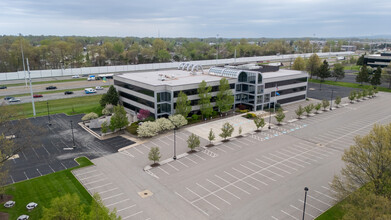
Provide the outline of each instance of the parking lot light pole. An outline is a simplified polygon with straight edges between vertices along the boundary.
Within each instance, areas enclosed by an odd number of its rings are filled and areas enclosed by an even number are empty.
[[[174,153],[173,160],[176,160],[177,159],[176,152],[176,133],[177,127],[173,122],[172,120],[168,118],[168,119],[174,126]]]
[[[77,147],[75,146],[75,142],[73,128],[73,124],[72,120],[70,121],[71,125],[72,134],[73,144],[73,148]]]
[[[305,212],[306,202],[307,193],[309,189],[307,188],[309,187],[305,187],[304,189],[305,193],[304,204],[303,209],[303,213],[302,220],[304,220],[305,216]]]
[[[50,127],[51,124],[50,119],[49,106],[47,101],[47,105],[48,119],[48,124]]]
[[[333,90],[330,91],[332,91],[331,96],[330,108],[330,112],[332,110],[332,106],[333,94]]]
[[[269,122],[268,129],[271,129],[271,124],[270,126],[271,122],[271,111],[269,107]]]

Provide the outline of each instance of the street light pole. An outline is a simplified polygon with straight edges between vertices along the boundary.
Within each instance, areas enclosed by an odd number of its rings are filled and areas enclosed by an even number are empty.
[[[307,188],[309,187],[305,187],[304,189],[305,193],[304,204],[303,209],[303,213],[302,220],[304,220],[305,216],[305,212],[306,202],[307,193],[309,189]]]
[[[330,112],[332,109],[332,105],[333,95],[333,91],[332,89],[331,97],[330,108]]]
[[[50,118],[49,107],[48,102],[47,100],[47,105],[48,119],[48,125],[51,125]]]
[[[72,133],[73,144],[73,148],[77,147],[75,146],[75,142],[73,128],[73,124],[72,120],[70,120]]]
[[[174,125],[175,126],[174,131],[174,153],[173,160],[176,160],[177,159],[176,154],[176,126]]]

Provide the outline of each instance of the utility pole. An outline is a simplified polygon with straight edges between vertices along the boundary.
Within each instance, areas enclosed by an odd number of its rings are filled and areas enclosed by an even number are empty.
[[[27,57],[26,60],[27,66],[29,78],[30,88],[30,90],[32,102],[33,111],[33,115],[36,116],[35,105],[33,95],[32,84],[31,80],[31,76],[29,66],[29,62]]]
[[[22,44],[22,40],[20,41],[21,51],[22,57],[23,67],[24,73],[25,85],[26,89],[28,87],[27,85],[27,81],[25,67],[24,54]]]

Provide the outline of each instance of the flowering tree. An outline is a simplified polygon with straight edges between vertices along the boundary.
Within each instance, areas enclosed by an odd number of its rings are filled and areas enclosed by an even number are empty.
[[[148,122],[150,121],[142,123],[138,128],[137,131],[139,137],[152,137],[156,135],[160,132],[160,128],[158,124],[159,123],[153,122]]]
[[[156,120],[156,122],[159,126],[161,131],[169,130],[174,129],[175,126],[167,119],[165,118],[160,118]]]
[[[169,121],[170,119],[175,126],[180,127],[186,125],[188,123],[186,119],[186,118],[179,114],[175,115],[173,115],[169,116]]]
[[[144,120],[150,116],[150,111],[145,109],[140,109],[139,113],[137,115],[138,120]]]
[[[98,118],[98,115],[96,113],[92,112],[87,114],[82,117],[82,121],[90,120]]]

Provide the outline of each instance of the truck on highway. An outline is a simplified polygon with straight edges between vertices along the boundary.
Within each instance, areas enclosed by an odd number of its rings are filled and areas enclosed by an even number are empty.
[[[96,93],[96,90],[92,88],[86,88],[85,91],[86,94]]]
[[[95,77],[95,75],[89,75],[87,79],[88,81],[92,81],[96,80]]]

